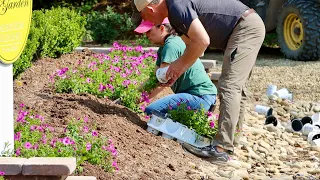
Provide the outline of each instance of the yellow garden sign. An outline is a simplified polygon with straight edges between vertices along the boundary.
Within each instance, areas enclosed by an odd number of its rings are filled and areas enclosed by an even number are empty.
[[[32,0],[0,0],[0,61],[6,64],[10,64],[17,60],[21,54],[25,46],[28,37],[31,19],[32,11]]]

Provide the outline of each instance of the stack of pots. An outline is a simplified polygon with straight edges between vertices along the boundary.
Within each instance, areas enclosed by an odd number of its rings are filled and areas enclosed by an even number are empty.
[[[296,131],[297,132],[301,131],[304,135],[308,136],[310,132],[320,132],[320,126],[319,117],[320,113],[316,114],[311,117],[307,116],[300,119],[295,118],[291,120],[291,126],[292,130]]]

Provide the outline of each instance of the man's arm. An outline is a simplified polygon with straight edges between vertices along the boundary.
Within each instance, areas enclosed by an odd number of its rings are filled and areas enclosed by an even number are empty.
[[[188,38],[186,35],[182,35],[181,38],[187,46],[190,42],[189,36]]]
[[[167,86],[171,86],[178,78],[181,74],[185,72],[188,68],[192,66],[197,59],[201,56],[206,49],[210,43],[210,39],[205,29],[202,24],[198,18],[197,18],[192,21],[188,31],[188,36],[190,40],[184,53],[184,54],[170,65],[166,75],[168,79],[171,79],[167,85]]]

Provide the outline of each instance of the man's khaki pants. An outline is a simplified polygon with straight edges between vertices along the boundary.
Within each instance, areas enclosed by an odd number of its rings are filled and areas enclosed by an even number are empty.
[[[265,36],[265,27],[263,22],[258,14],[252,13],[246,17],[242,17],[234,29],[229,39],[224,55],[224,57],[221,76],[219,80],[220,115],[218,120],[219,124],[219,130],[215,140],[215,144],[220,147],[233,152],[234,135],[236,131],[236,128],[242,129],[246,107],[245,103],[247,98],[246,93],[246,81],[248,80]]]

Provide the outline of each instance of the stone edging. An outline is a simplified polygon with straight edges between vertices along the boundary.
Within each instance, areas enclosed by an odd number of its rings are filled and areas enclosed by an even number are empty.
[[[52,158],[36,157],[28,159],[24,158],[0,157],[0,171],[5,172],[6,179],[14,180],[27,179],[25,180],[37,178],[38,180],[43,179],[62,180],[67,179],[71,180],[74,179],[78,179],[80,178],[68,177],[76,168],[76,158]],[[95,177],[88,177],[87,176],[87,180],[95,180]],[[80,179],[84,180],[86,177],[81,177]]]

